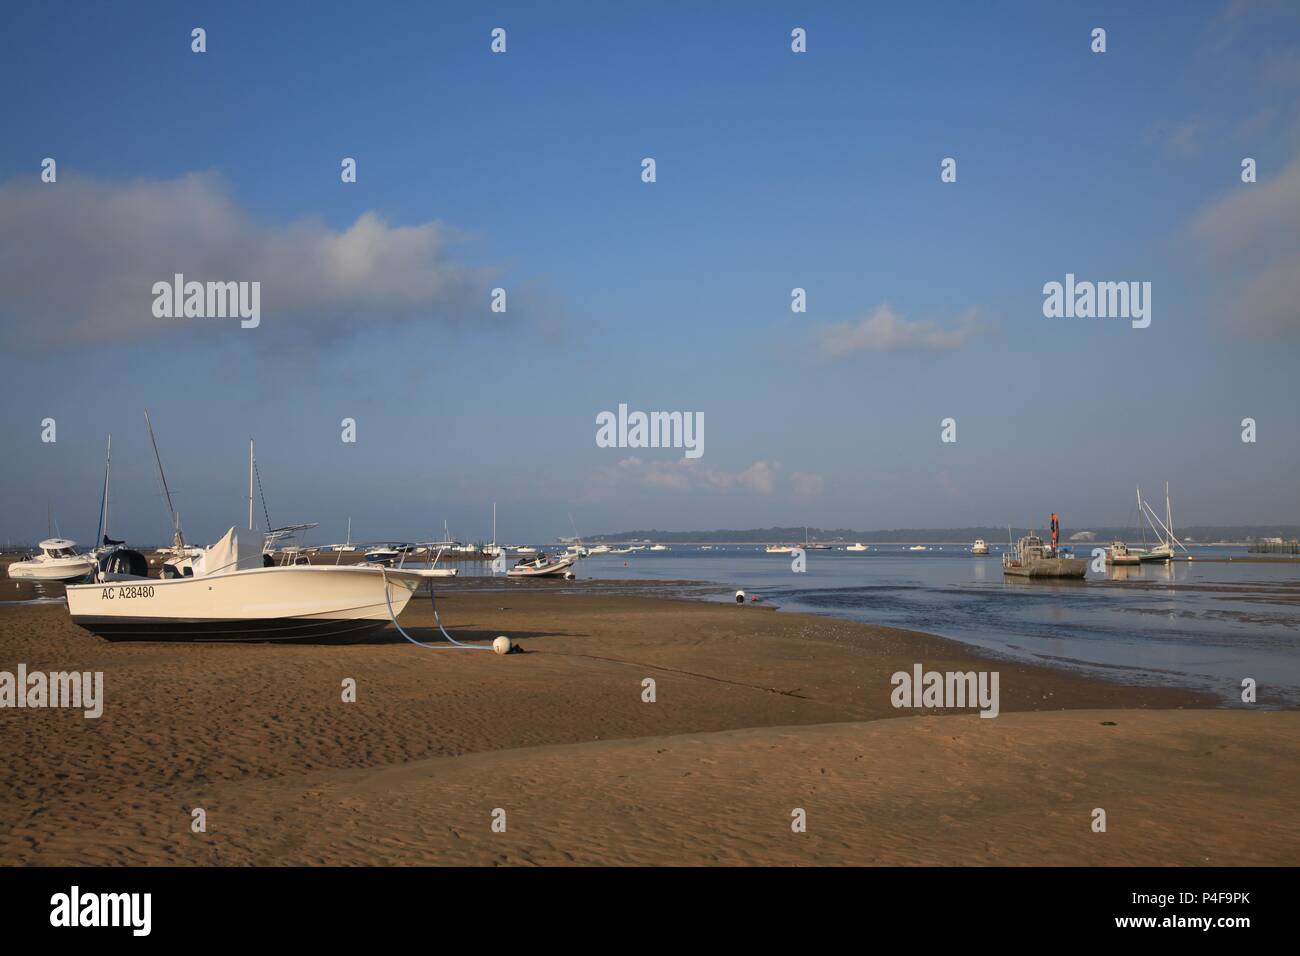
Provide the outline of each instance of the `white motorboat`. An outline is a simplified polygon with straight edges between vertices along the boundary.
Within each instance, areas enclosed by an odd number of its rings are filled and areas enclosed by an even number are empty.
[[[74,581],[88,576],[95,569],[95,560],[93,556],[79,553],[76,549],[76,542],[66,538],[51,538],[39,542],[39,553],[22,561],[12,563],[7,570],[10,578],[57,582]]]
[[[989,547],[984,539],[978,537],[975,541],[971,549],[972,555],[981,556],[985,556],[989,554]]]
[[[765,548],[765,552],[771,554],[785,554],[792,553],[794,549],[791,545],[779,545],[775,544],[773,545],[769,545]]]
[[[536,557],[521,559],[506,572],[508,577],[562,577],[571,579],[575,576],[572,568],[580,558],[576,553],[567,553],[557,557],[543,554]]]
[[[849,546],[844,550],[851,552],[864,552],[868,550],[868,547],[860,543],[856,543]]]
[[[366,562],[380,564],[390,562],[401,558],[401,552],[395,548],[387,545],[377,545],[366,551],[364,558]]]
[[[909,551],[926,551],[929,549],[923,545],[915,545],[908,548]]]
[[[519,554],[534,554],[538,553],[538,549],[530,546],[519,546],[512,549]]]
[[[670,550],[666,545],[660,544],[655,544],[648,550],[653,551],[666,551]]]
[[[191,560],[187,576],[159,579],[118,575],[112,580],[67,586],[67,600],[72,622],[110,641],[266,642],[317,641],[361,637],[386,625],[402,611],[424,579],[423,575],[360,565],[299,565],[263,566],[261,534],[231,530],[217,543],[202,550]]]

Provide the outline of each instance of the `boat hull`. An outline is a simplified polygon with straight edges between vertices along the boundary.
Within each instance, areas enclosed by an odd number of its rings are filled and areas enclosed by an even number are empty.
[[[1086,574],[1088,563],[1085,559],[1075,558],[1042,558],[1025,565],[1016,564],[1004,566],[1003,573],[1007,575],[1030,578],[1083,578]]]
[[[572,573],[572,567],[576,562],[577,558],[561,558],[540,568],[529,565],[517,565],[507,570],[507,577],[524,578],[551,577],[562,577]]]
[[[226,642],[316,642],[359,639],[387,625],[394,615],[400,614],[424,578],[399,572],[353,566],[286,566],[184,578],[76,585],[67,587],[67,600],[72,622],[110,641]]]
[[[94,570],[95,565],[93,561],[59,562],[22,561],[11,564],[8,569],[9,577],[16,580],[30,580],[54,582],[73,581],[86,577]]]

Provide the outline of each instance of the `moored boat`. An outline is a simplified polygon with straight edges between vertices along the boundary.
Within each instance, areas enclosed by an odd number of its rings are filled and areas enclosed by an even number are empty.
[[[1051,543],[1047,544],[1037,535],[1026,535],[1019,540],[1014,554],[1008,553],[1003,555],[1003,574],[1031,578],[1083,578],[1087,570],[1087,560],[1073,557],[1071,553],[1058,550],[1059,536],[1059,520],[1056,514],[1051,515]]]
[[[86,577],[95,569],[96,564],[94,556],[79,553],[76,548],[76,542],[69,539],[55,537],[39,542],[39,553],[24,560],[12,563],[7,570],[10,578],[55,582],[73,581]]]
[[[507,571],[508,577],[562,577],[571,579],[575,576],[572,567],[580,559],[576,553],[567,553],[558,557],[542,554],[534,558],[523,558]]]

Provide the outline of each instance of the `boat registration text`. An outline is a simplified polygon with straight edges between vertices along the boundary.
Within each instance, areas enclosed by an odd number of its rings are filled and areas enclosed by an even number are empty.
[[[154,594],[154,587],[150,585],[108,587],[102,589],[101,600],[113,600],[119,598],[152,598]]]

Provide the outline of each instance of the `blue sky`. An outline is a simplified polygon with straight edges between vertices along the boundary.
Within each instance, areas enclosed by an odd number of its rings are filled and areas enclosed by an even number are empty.
[[[320,540],[339,538],[350,514],[356,538],[415,537],[449,526],[464,539],[486,536],[495,498],[503,539],[546,539],[560,533],[646,527],[1039,525],[1055,509],[1071,527],[1127,522],[1134,486],[1171,482],[1181,524],[1300,521],[1296,366],[1300,319],[1289,276],[1300,270],[1300,223],[1290,185],[1300,185],[1300,20],[1292,3],[938,4],[875,9],[860,4],[554,5],[82,4],[14,8],[1,41],[5,130],[0,140],[0,367],[7,403],[0,429],[0,538],[42,536],[48,502],[66,534],[92,535],[105,434],[115,435],[114,531],[138,541],[158,540],[164,525],[140,410],[149,407],[188,535],[210,539],[243,514],[245,442],[255,436],[273,522],[321,521]],[[188,266],[191,278],[262,281],[266,306],[257,330],[223,320],[154,320],[148,285]],[[706,454],[689,465],[679,451],[596,448],[595,415],[618,407],[703,412]],[[1123,319],[1045,319],[1041,286],[1065,277],[1153,283],[1152,327],[1136,331]],[[906,333],[903,343],[828,356],[819,345],[833,326],[857,327],[884,307]],[[507,315],[487,310],[487,287],[508,289]],[[957,347],[924,347],[933,329],[957,333]],[[1258,160],[1259,183],[1239,181],[1244,156]],[[342,157],[358,160],[358,182],[339,182]],[[39,182],[42,158],[58,160],[58,183]],[[506,28],[508,53],[489,53],[492,28]],[[808,289],[808,313],[789,311],[794,286]],[[808,53],[790,52],[791,28],[807,29]],[[207,29],[208,53],[190,52],[192,27]],[[939,421],[956,418],[958,442],[941,444]],[[357,444],[339,441],[342,418],[357,419]],[[939,182],[942,158],[957,159],[957,183]],[[1245,416],[1258,420],[1258,443],[1239,441]],[[44,417],[57,419],[58,442],[39,441]],[[1090,31],[1107,29],[1107,52],[1091,53]],[[640,181],[644,156],[656,158],[658,182]]]

